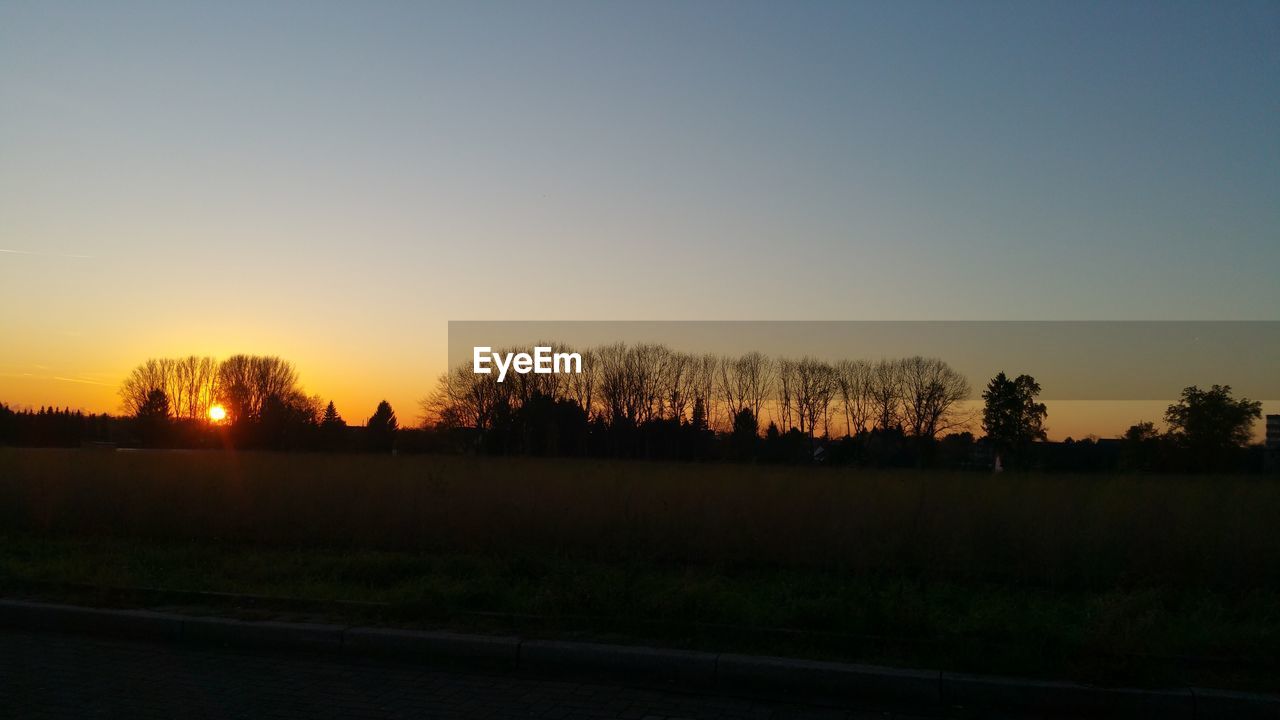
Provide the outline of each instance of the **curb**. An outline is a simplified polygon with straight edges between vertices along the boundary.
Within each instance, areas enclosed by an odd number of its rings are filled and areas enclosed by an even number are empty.
[[[213,617],[182,617],[181,639],[187,641],[244,647],[277,648],[338,653],[343,651],[344,627],[336,625],[266,621],[245,621]]]
[[[717,682],[717,655],[712,653],[636,646],[623,646],[578,642],[530,640],[521,643],[519,668],[541,673],[570,670],[592,673],[637,675],[654,680],[709,687]]]
[[[1100,688],[1059,681],[1038,681],[1004,677],[941,673],[941,693],[947,704],[968,707],[997,707],[1003,710],[1022,711],[1040,711],[1051,707],[1055,712],[1078,713],[1086,717],[1108,716],[1131,717],[1153,717],[1192,720],[1198,717],[1195,697],[1190,689],[1151,690],[1120,688]]]
[[[390,657],[421,662],[453,663],[502,669],[517,669],[520,659],[521,641],[517,637],[472,635],[446,632],[415,631],[380,628],[347,627],[342,635],[342,652],[349,655]]]
[[[177,640],[181,638],[185,617],[143,610],[123,610],[88,608],[76,606],[0,600],[0,625],[29,629],[96,634],[152,640]]]
[[[720,654],[717,670],[717,679],[723,686],[739,688],[766,688],[782,691],[814,693],[821,696],[870,698],[930,708],[942,706],[939,671],[902,669],[878,666],[732,654]]]
[[[1198,688],[1192,687],[1190,691],[1194,697],[1197,720],[1259,720],[1264,719],[1275,720],[1280,718],[1280,697],[1276,696],[1220,690]]]
[[[1095,687],[1070,683],[783,658],[566,641],[523,640],[517,637],[272,621],[255,622],[213,617],[195,617],[144,610],[116,610],[0,599],[0,627],[151,640],[328,653],[352,657],[391,657],[424,663],[455,664],[547,674],[609,674],[707,688],[883,701],[926,708],[953,707],[1032,712],[1073,712],[1091,716],[1185,718],[1189,720],[1280,718],[1280,696],[1198,688],[1154,690]]]

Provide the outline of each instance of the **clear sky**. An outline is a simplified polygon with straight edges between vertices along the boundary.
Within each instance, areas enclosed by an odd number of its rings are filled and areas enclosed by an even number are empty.
[[[448,319],[1280,319],[1280,2],[692,2],[42,3],[9,1],[0,14],[0,401],[116,410],[115,386],[131,366],[152,355],[275,353],[295,361],[309,390],[334,400],[349,420],[361,421],[384,396],[408,419],[443,367]]]

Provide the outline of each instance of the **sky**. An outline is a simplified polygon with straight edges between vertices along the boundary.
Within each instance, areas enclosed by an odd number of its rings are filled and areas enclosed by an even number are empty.
[[[720,2],[40,3],[8,0],[0,9],[0,402],[117,411],[116,386],[132,366],[151,356],[277,354],[295,362],[306,386],[358,423],[385,397],[408,420],[444,368],[448,321],[487,319],[922,319],[935,320],[1280,319],[1280,3],[1088,2]]]

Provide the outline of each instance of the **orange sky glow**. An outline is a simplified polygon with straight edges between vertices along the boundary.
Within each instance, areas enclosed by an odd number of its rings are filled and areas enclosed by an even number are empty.
[[[1278,81],[1275,7],[1142,12],[1124,3],[975,5],[929,12],[898,3],[730,4],[713,13],[700,3],[590,3],[568,9],[516,2],[499,11],[475,4],[139,3],[0,3],[0,401],[16,407],[62,406],[117,413],[119,382],[146,358],[264,353],[292,361],[307,392],[333,401],[348,423],[363,423],[386,398],[408,426],[447,363],[449,321],[461,319],[998,320],[1273,320],[1280,301]],[[1116,435],[1136,420],[1160,420],[1164,405],[1049,403],[1050,436]]]

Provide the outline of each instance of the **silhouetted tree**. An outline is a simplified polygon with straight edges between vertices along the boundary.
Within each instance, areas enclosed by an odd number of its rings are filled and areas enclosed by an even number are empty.
[[[398,427],[398,422],[395,412],[387,401],[383,400],[378,405],[374,413],[368,420],[366,424],[366,432],[369,448],[375,452],[392,452],[394,448],[396,431]]]
[[[901,364],[895,360],[882,359],[871,367],[867,380],[867,394],[875,427],[881,430],[888,430],[899,426],[901,422],[902,382]]]
[[[321,449],[328,451],[337,451],[345,449],[346,443],[346,422],[338,413],[334,403],[330,400],[325,409],[320,424]]]
[[[0,403],[0,445],[13,445],[17,443],[18,437],[18,415],[6,403]]]
[[[777,424],[771,421],[766,429],[761,447],[761,459],[767,462],[781,462],[783,459],[783,453],[781,447],[781,434]]]
[[[943,467],[954,468],[964,468],[970,466],[975,444],[974,436],[971,432],[966,431],[957,433],[950,433],[944,436],[938,444],[938,464]]]
[[[851,436],[856,436],[865,431],[871,415],[870,385],[871,367],[870,363],[864,360],[841,360],[834,367],[836,387],[845,418],[845,434]]]
[[[1152,421],[1143,421],[1130,426],[1121,437],[1120,463],[1123,469],[1134,471],[1148,471],[1156,468],[1160,459],[1160,452],[1163,439]]]
[[[229,410],[233,423],[240,424],[260,420],[263,409],[271,398],[289,405],[299,405],[305,403],[306,399],[299,386],[297,373],[292,364],[278,357],[265,356],[235,355],[222,362],[218,368],[217,381],[217,399]]]
[[[711,443],[714,438],[714,434],[710,427],[707,412],[707,407],[702,397],[698,396],[694,401],[690,421],[685,427],[687,439],[683,444],[685,448],[684,457],[701,460],[708,457]]]
[[[576,401],[569,399],[557,399],[547,394],[537,393],[522,404],[519,409],[511,413],[509,425],[491,431],[505,434],[504,442],[507,452],[535,455],[563,455],[574,456],[584,452],[587,440],[588,417]]]
[[[195,420],[204,420],[215,395],[219,368],[217,361],[210,357],[191,356],[177,359],[168,358],[149,359],[132,370],[130,374],[122,383],[119,393],[126,412],[135,416],[151,391],[157,389],[163,390],[169,398],[172,417]]]
[[[149,360],[134,368],[129,375],[123,382],[119,390],[120,397],[126,414],[137,417],[148,400],[151,392],[155,390],[164,390],[166,383],[165,361],[154,359]]]
[[[759,441],[759,426],[755,416],[750,407],[743,407],[734,417],[732,433],[730,439],[731,458],[742,461],[753,460],[757,456]]]
[[[750,410],[753,417],[758,418],[762,408],[770,395],[774,380],[774,365],[771,359],[758,352],[751,352],[736,358],[716,359],[714,363],[717,372],[716,385],[724,402],[724,406],[730,418],[735,420],[743,409]]]
[[[861,445],[860,463],[875,467],[905,467],[918,464],[918,456],[911,452],[911,448],[918,447],[918,443],[910,442],[900,426],[887,428],[877,427],[859,437]]]
[[[799,420],[799,430],[812,438],[819,435],[819,428],[824,436],[828,430],[830,405],[837,392],[835,370],[828,363],[809,357],[805,357],[795,363],[791,375],[792,388],[790,394],[794,409],[794,416]]]
[[[982,396],[985,402],[983,414],[983,427],[998,452],[1002,453],[1006,461],[1024,462],[1029,444],[1046,438],[1043,422],[1047,412],[1045,405],[1035,401],[1041,389],[1038,383],[1029,375],[1021,375],[1011,380],[1001,371],[989,383]]]
[[[163,390],[157,388],[150,391],[136,413],[136,417],[140,439],[143,445],[147,447],[162,447],[167,440],[170,418],[170,406],[168,397]]]
[[[709,429],[709,423],[707,418],[706,407],[702,398],[698,396],[695,400],[692,412],[691,419],[689,424],[697,431],[705,431]]]
[[[1145,421],[1131,426],[1126,431],[1122,437],[1125,441],[1143,443],[1150,442],[1158,439],[1160,435],[1153,422]]]
[[[324,411],[321,422],[322,427],[345,427],[346,423],[337,411],[334,403],[331,400],[327,405]]]
[[[1224,469],[1230,466],[1239,450],[1248,445],[1252,437],[1252,423],[1261,417],[1261,403],[1244,398],[1232,399],[1230,386],[1213,385],[1208,391],[1194,386],[1184,388],[1180,401],[1169,406],[1165,414],[1170,438],[1188,454],[1187,461],[1189,469],[1198,470]]]
[[[932,440],[941,432],[951,430],[963,420],[957,414],[957,406],[969,396],[970,388],[968,381],[962,375],[940,359],[917,356],[900,361],[900,383],[902,402],[902,413],[907,432],[916,437]]]
[[[73,411],[68,408],[41,407],[37,410],[26,409],[16,411],[0,402],[0,445],[10,445],[32,447],[76,447],[87,441],[125,440],[138,434],[137,417],[129,417],[123,428],[118,419],[105,415],[86,415],[79,410]]]

